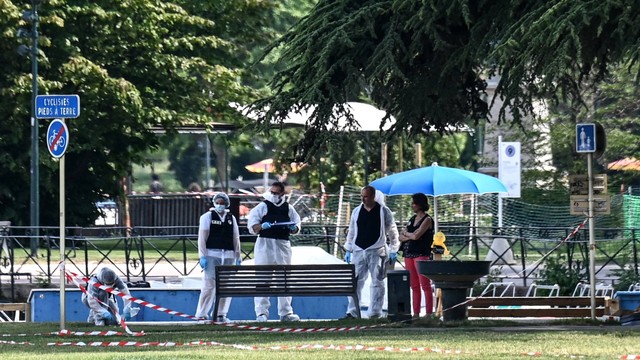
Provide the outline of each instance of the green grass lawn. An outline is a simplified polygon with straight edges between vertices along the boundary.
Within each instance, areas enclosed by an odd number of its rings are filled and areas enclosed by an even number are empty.
[[[2,334],[29,334],[25,336],[1,336],[0,341],[28,342],[33,345],[16,345],[0,343],[0,351],[3,359],[124,359],[198,359],[211,358],[234,359],[332,359],[339,358],[362,359],[429,359],[434,358],[477,359],[511,359],[521,357],[531,357],[526,353],[535,353],[537,358],[544,359],[578,357],[589,359],[620,359],[623,355],[640,353],[640,328],[636,327],[573,325],[516,325],[509,323],[473,321],[447,326],[430,321],[421,321],[410,326],[388,325],[384,319],[377,323],[385,326],[366,330],[339,332],[292,333],[241,330],[213,325],[174,326],[135,325],[131,328],[135,331],[145,330],[145,337],[114,336],[107,337],[69,336],[63,337],[47,334],[58,330],[58,324],[3,323],[0,327]],[[152,347],[55,347],[47,344],[57,342],[116,342],[120,341],[155,342],[176,342],[183,343],[195,341],[219,342],[226,346]],[[267,347],[279,346],[298,347],[303,345],[389,347],[398,350],[419,347],[457,351],[461,353],[445,354],[440,352],[408,351],[306,349],[271,350]],[[294,325],[307,328],[314,327],[351,326],[358,324],[374,324],[368,320],[355,321],[303,322]],[[68,323],[67,328],[73,331],[105,330],[82,323]],[[245,350],[229,346],[235,344],[256,347],[260,350]],[[274,328],[281,323],[268,323]],[[108,330],[120,330],[114,326]]]

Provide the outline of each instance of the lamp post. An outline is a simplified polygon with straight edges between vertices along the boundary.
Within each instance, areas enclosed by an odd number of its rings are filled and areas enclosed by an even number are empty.
[[[39,161],[38,126],[35,111],[35,103],[38,92],[38,83],[37,79],[38,75],[38,50],[37,46],[38,42],[38,31],[37,33],[38,17],[37,8],[41,0],[31,0],[32,10],[28,11],[23,14],[24,19],[31,22],[31,33],[32,45],[30,49],[32,68],[32,87],[31,110],[31,141],[30,202],[30,224],[33,232],[30,243],[31,255],[37,255],[39,235]]]

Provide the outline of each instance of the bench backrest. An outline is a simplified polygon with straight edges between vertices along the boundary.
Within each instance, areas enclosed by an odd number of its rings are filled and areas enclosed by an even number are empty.
[[[357,286],[355,274],[355,268],[353,264],[331,264],[327,265],[245,265],[238,266],[226,265],[216,267],[216,293],[217,297],[232,296],[246,296],[250,297],[262,295],[287,296],[326,296],[355,294]]]

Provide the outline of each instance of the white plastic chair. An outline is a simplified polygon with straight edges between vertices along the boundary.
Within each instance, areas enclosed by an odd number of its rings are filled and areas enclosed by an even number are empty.
[[[537,290],[539,289],[548,290],[550,291],[547,297],[558,296],[559,296],[560,286],[557,284],[552,285],[536,284],[534,281],[529,287],[526,296],[529,297],[536,297],[537,295]]]
[[[630,285],[628,291],[640,291],[640,282]]]
[[[511,289],[511,296],[515,296],[516,288],[515,283],[511,282],[504,283],[502,282],[493,282],[488,284],[479,296],[489,296],[488,293],[491,292],[490,296],[495,297],[499,286],[507,285],[501,293],[500,293],[499,297],[503,297],[508,296],[509,289]],[[471,289],[471,297],[472,295],[473,289]]]

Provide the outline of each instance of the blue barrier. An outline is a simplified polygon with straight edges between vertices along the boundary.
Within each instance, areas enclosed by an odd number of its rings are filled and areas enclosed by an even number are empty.
[[[134,289],[130,289],[132,296],[145,301],[176,311],[191,315],[195,314],[200,291],[199,289]],[[338,319],[346,314],[347,297],[294,297],[292,303],[295,313],[299,315],[301,319]],[[30,292],[29,301],[31,305],[31,318],[33,322],[60,322],[60,294],[58,289],[35,289]],[[85,322],[88,316],[89,310],[81,301],[81,291],[77,289],[67,289],[65,293],[66,307],[66,321],[73,322]],[[239,320],[250,321],[255,320],[255,315],[253,298],[233,298],[227,317],[232,320]],[[133,321],[192,321],[192,320],[148,308],[137,304],[141,309]],[[270,320],[277,320],[277,298],[271,298]],[[118,300],[122,310],[122,303],[120,297]]]

